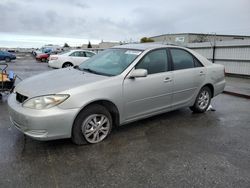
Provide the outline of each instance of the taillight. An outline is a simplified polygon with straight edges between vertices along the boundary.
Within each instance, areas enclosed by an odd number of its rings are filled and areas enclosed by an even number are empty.
[[[53,60],[57,60],[59,58],[57,57],[52,57],[49,59]]]

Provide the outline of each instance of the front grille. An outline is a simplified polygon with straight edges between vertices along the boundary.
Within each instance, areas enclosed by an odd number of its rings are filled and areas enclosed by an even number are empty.
[[[16,100],[21,103],[23,103],[27,98],[28,100],[28,97],[23,95],[19,93],[16,93]]]

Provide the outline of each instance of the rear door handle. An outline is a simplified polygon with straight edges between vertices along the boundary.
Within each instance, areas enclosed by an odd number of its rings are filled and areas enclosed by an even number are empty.
[[[171,82],[173,80],[171,78],[167,77],[166,77],[164,81],[165,82]]]

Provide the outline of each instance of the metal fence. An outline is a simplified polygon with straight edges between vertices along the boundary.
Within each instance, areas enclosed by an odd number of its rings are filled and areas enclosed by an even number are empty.
[[[222,64],[225,66],[226,73],[245,75],[249,76],[250,74],[250,40],[235,40],[231,41],[220,41],[212,42],[194,43],[190,43],[184,46],[194,50],[213,62],[215,63]],[[86,50],[95,51],[93,52],[98,53],[106,49],[104,48],[86,48]],[[22,51],[28,51],[28,49],[22,49]],[[17,50],[21,52],[21,48]]]
[[[215,43],[211,42],[197,43],[188,43],[187,47],[194,50],[213,62],[215,63],[222,64],[225,66],[226,73],[245,75],[250,75],[250,40],[236,40],[232,41],[216,41]]]

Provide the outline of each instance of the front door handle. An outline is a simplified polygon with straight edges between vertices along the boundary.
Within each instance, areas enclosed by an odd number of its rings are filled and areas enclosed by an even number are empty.
[[[171,82],[173,80],[171,78],[167,77],[166,77],[164,81],[165,82]]]
[[[202,71],[200,71],[199,75],[202,76],[206,74]]]

